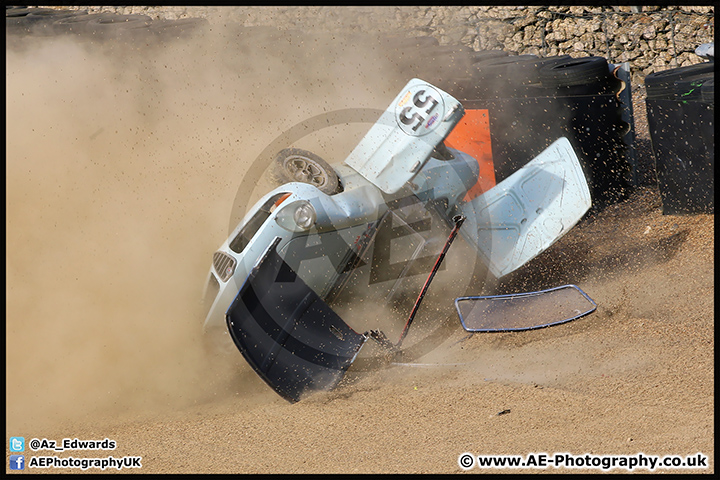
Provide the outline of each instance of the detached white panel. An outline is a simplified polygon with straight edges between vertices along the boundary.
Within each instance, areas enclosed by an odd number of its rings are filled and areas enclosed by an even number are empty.
[[[573,227],[591,207],[591,196],[581,165],[567,138],[562,137],[523,167],[487,192],[460,207],[468,219],[459,232],[466,240],[477,247],[479,253],[487,263],[492,274],[498,278],[508,274],[528,262],[549,247]]]
[[[345,163],[386,193],[394,193],[415,176],[429,158],[435,146],[443,140],[464,115],[464,108],[454,97],[422,80],[414,78],[403,89],[346,159]]]

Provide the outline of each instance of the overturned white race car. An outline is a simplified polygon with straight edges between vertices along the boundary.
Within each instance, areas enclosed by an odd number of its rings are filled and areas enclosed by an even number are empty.
[[[206,311],[204,333],[221,344],[235,346],[255,370],[279,395],[294,402],[306,393],[335,387],[366,341],[372,338],[390,348],[400,345],[412,319],[412,312],[398,342],[391,342],[377,330],[356,331],[333,309],[341,300],[352,301],[372,289],[387,292],[386,299],[402,286],[403,277],[430,273],[424,291],[456,233],[469,243],[488,270],[497,278],[516,270],[550,246],[578,222],[591,206],[590,192],[580,164],[567,138],[560,138],[514,174],[482,194],[470,199],[467,194],[478,178],[478,160],[442,143],[464,115],[464,108],[454,97],[422,80],[412,78],[344,161],[331,166],[310,152],[292,148],[281,151],[276,159],[288,182],[262,197],[215,253],[204,291]],[[403,235],[407,231],[406,260],[388,267],[386,245]],[[440,220],[451,232],[440,241],[425,228],[428,215]],[[445,246],[438,257],[438,244]]]

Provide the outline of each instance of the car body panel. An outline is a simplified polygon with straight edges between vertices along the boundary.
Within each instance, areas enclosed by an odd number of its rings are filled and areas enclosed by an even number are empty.
[[[367,337],[352,330],[299,276],[277,253],[276,248],[281,239],[277,237],[267,249],[253,269],[227,311],[226,319],[229,332],[235,344],[248,362],[267,384],[288,401],[297,402],[306,394],[314,391],[331,389],[339,382],[365,342]]]
[[[412,79],[398,95],[346,159],[345,163],[354,169],[385,193],[396,193],[417,174],[428,159],[433,150],[449,133],[463,116],[464,110],[461,104],[447,93],[419,79]]]
[[[505,276],[528,262],[549,247],[571,229],[591,207],[590,191],[581,166],[568,140],[563,137],[555,142],[526,165],[484,194],[463,205],[460,209],[468,219],[467,227],[461,231],[461,235],[478,249],[478,253],[485,259],[491,272],[498,278]]]

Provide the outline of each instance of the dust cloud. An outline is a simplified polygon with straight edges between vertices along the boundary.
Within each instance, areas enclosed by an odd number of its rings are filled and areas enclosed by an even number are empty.
[[[233,201],[248,166],[275,137],[305,118],[332,110],[357,107],[384,109],[395,87],[391,63],[379,56],[380,51],[352,45],[352,62],[344,45],[334,42],[305,44],[299,37],[245,38],[234,30],[215,27],[202,36],[155,45],[137,41],[102,42],[70,37],[25,38],[19,45],[7,45],[6,176],[7,409],[8,431],[144,412],[164,411],[209,400],[219,394],[244,394],[234,375],[250,370],[240,358],[237,365],[221,368],[207,360],[200,339],[200,296],[212,253],[225,237]],[[331,128],[328,136],[309,134],[298,147],[312,149],[332,163],[348,153],[370,125]],[[263,178],[258,180],[253,199],[273,187]]]

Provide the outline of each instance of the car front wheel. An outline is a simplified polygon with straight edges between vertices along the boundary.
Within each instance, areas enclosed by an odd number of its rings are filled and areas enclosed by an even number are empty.
[[[330,165],[320,157],[313,153],[302,149],[294,148],[288,148],[280,151],[275,157],[276,176],[279,181],[283,183],[292,182],[300,182],[310,184],[315,186],[324,193],[330,195],[336,193],[340,190],[340,184],[338,176]]]

